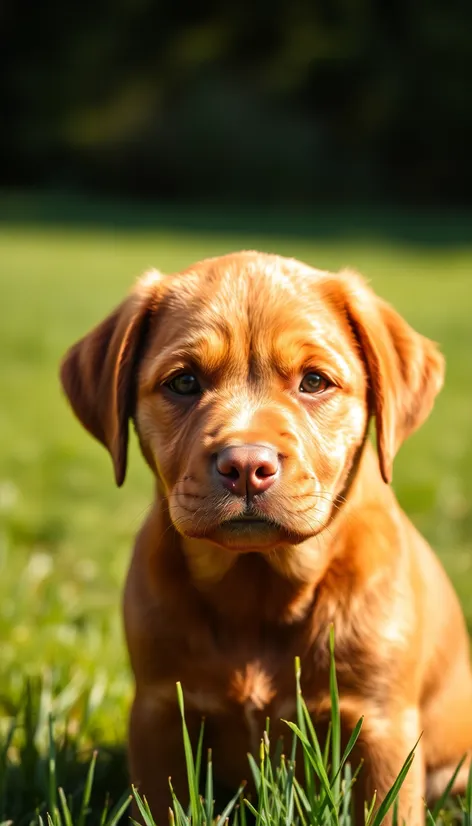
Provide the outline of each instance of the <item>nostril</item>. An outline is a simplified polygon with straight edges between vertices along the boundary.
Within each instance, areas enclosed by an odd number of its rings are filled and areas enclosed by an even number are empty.
[[[216,456],[216,468],[219,474],[230,480],[236,481],[240,478],[241,470],[238,466],[238,464],[235,460],[230,451],[223,450],[221,454]]]
[[[240,474],[238,470],[234,465],[230,469],[225,471],[219,470],[220,473],[228,478],[233,480],[237,480],[239,478]]]
[[[268,465],[264,465],[259,467],[255,469],[255,476],[260,479],[264,479],[271,476],[275,475],[277,471],[277,468]]]

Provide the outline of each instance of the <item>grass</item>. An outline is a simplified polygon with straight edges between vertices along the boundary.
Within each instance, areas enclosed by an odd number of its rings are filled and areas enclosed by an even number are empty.
[[[165,209],[3,195],[0,199],[0,400],[0,739],[6,743],[14,720],[30,715],[28,726],[14,730],[8,752],[8,794],[0,772],[0,816],[25,824],[41,800],[47,800],[48,713],[52,710],[58,780],[70,795],[80,796],[93,748],[100,746],[93,787],[93,805],[98,813],[109,791],[114,806],[127,785],[123,749],[131,683],[121,631],[120,593],[132,541],[152,496],[152,481],[133,442],[128,480],[123,491],[114,488],[109,456],[76,423],[62,398],[57,379],[57,364],[66,347],[119,302],[137,274],[151,265],[170,272],[200,258],[243,247],[256,247],[295,256],[321,267],[336,268],[352,264],[421,331],[440,342],[448,360],[447,382],[431,418],[402,449],[395,464],[394,485],[402,505],[438,551],[461,598],[468,623],[472,629],[472,428],[472,324],[472,233],[443,232],[440,217],[434,216],[429,227],[424,215],[383,212],[357,214],[333,210],[309,214],[294,228],[293,213],[284,233],[283,215],[252,210],[249,221],[242,212],[225,212],[225,220],[210,210],[198,210],[194,224],[174,208],[171,221]],[[457,225],[466,226],[467,218],[458,216]]]

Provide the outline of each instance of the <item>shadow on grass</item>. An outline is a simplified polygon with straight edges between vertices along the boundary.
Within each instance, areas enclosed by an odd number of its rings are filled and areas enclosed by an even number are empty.
[[[472,213],[466,210],[362,205],[282,206],[224,203],[164,203],[111,199],[77,193],[3,191],[0,195],[0,225],[11,227],[37,226],[81,230],[125,230],[129,232],[166,231],[208,232],[226,234],[243,234],[248,237],[264,235],[269,237],[304,238],[325,241],[367,239],[432,247],[465,246],[472,245]]]

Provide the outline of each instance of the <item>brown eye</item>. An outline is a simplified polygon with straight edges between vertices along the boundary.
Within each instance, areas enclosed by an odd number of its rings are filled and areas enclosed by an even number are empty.
[[[183,373],[175,377],[167,383],[167,387],[173,392],[179,395],[185,396],[196,395],[201,392],[201,387],[195,375]]]
[[[300,392],[314,394],[324,392],[330,384],[328,380],[321,375],[315,372],[308,372],[303,378],[299,387]]]

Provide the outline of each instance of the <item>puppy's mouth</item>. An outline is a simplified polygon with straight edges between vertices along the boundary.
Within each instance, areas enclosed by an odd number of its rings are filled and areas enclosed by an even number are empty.
[[[207,541],[224,548],[241,553],[258,551],[263,553],[280,546],[297,545],[307,540],[318,532],[317,527],[312,528],[310,524],[304,524],[290,518],[285,521],[283,507],[278,507],[276,515],[270,511],[266,512],[252,503],[244,507],[243,503],[233,503],[233,512],[228,508],[219,514],[207,514],[211,519],[205,524],[201,520],[189,526],[188,522],[183,523],[184,530],[180,530],[186,537]]]
[[[269,518],[249,513],[244,513],[243,515],[236,516],[224,521],[220,525],[220,527],[241,526],[247,527],[252,526],[256,527],[262,525],[276,527],[280,528],[280,525]]]
[[[233,516],[220,522],[211,532],[210,537],[215,543],[230,549],[241,552],[259,551],[279,544],[288,538],[287,533],[283,526],[275,520],[256,511],[249,509],[241,513]]]

